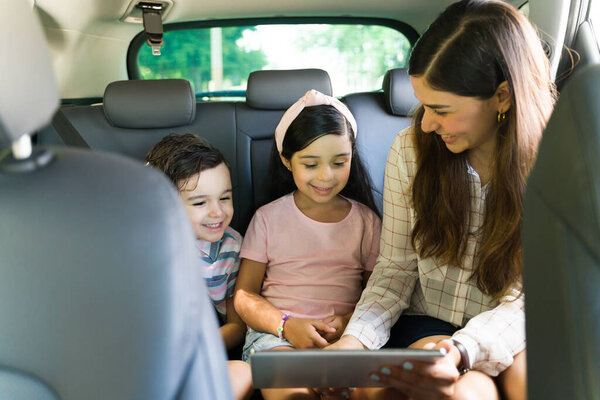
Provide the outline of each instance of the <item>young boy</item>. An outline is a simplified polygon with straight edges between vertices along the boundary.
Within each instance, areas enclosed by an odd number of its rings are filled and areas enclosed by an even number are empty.
[[[199,252],[199,260],[207,287],[220,321],[220,331],[227,349],[230,350],[241,344],[245,336],[246,326],[233,307],[233,297],[239,266],[239,254],[242,236],[229,226],[233,215],[232,188],[229,163],[218,150],[195,135],[189,134],[171,134],[160,140],[148,153],[145,159],[147,164],[164,172],[177,187],[181,198],[197,239],[197,245]],[[236,398],[245,398],[252,391],[249,367],[241,361],[229,361],[229,369]]]

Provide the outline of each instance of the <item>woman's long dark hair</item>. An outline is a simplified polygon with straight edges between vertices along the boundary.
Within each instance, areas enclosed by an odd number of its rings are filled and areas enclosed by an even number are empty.
[[[305,148],[319,138],[328,134],[343,135],[348,135],[352,145],[352,157],[348,182],[340,194],[368,206],[372,210],[380,217],[380,214],[376,207],[371,190],[371,180],[360,158],[351,126],[344,116],[332,106],[326,105],[318,105],[304,108],[287,129],[282,146],[282,154],[287,160],[291,160],[293,154]],[[282,163],[274,141],[273,142],[269,169],[270,181],[270,202],[297,189],[292,174]]]
[[[520,281],[522,268],[521,223],[523,198],[528,174],[534,163],[541,134],[551,113],[555,98],[549,71],[549,63],[535,29],[519,11],[505,2],[496,0],[463,0],[449,6],[421,37],[412,51],[409,64],[409,75],[423,78],[433,89],[482,100],[491,98],[500,84],[507,81],[511,97],[511,108],[506,114],[506,120],[500,121],[496,138],[496,153],[491,168],[491,178],[486,197],[484,222],[480,231],[481,241],[476,254],[476,265],[472,277],[483,292],[498,300]],[[437,257],[444,263],[461,266],[464,259],[469,232],[471,193],[468,179],[466,153],[454,154],[448,150],[439,135],[423,132],[420,125],[425,110],[421,107],[415,114],[415,144],[417,151],[417,171],[412,188],[412,200],[416,215],[416,222],[412,232],[412,243],[422,257]]]

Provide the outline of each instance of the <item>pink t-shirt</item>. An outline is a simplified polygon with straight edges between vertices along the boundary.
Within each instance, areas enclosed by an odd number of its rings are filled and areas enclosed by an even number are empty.
[[[342,221],[335,223],[324,223],[315,221],[306,216],[297,207],[291,193],[258,209],[249,226],[242,244],[240,257],[267,264],[261,295],[281,311],[290,314],[295,317],[321,319],[331,315],[341,315],[352,312],[362,292],[362,274],[364,270],[372,270],[378,255],[381,222],[377,215],[365,205],[349,199],[352,206],[350,212]]]

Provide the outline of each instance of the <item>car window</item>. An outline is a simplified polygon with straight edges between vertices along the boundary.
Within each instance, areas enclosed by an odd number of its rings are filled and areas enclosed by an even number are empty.
[[[199,99],[210,100],[244,98],[248,75],[253,71],[268,69],[322,68],[331,76],[334,96],[340,96],[353,92],[380,90],[383,76],[388,69],[407,66],[411,44],[407,37],[396,29],[381,25],[331,24],[292,24],[260,25],[190,28],[165,31],[161,56],[153,56],[150,47],[144,43],[137,52],[135,73],[142,79],[185,78],[191,82]]]
[[[589,11],[589,19],[591,22],[592,27],[597,43],[600,44],[600,0],[591,0]]]
[[[529,18],[530,6],[529,2],[526,2],[520,6],[519,9],[523,15],[524,15]]]

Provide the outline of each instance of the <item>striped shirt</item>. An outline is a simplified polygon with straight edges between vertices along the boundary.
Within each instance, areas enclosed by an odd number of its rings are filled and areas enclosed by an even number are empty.
[[[465,346],[469,355],[470,366],[494,377],[512,364],[514,355],[525,349],[525,333],[524,296],[518,297],[520,288],[516,288],[497,303],[479,290],[475,282],[469,279],[476,265],[475,253],[482,237],[479,233],[484,217],[486,186],[482,186],[477,172],[469,166],[468,170],[471,190],[471,214],[468,239],[463,268],[443,265],[433,258],[420,258],[411,245],[411,232],[415,222],[414,209],[410,206],[412,199],[411,185],[416,173],[417,168],[412,129],[408,127],[397,136],[390,150],[387,162],[384,190],[384,214],[379,257],[373,273],[344,334],[353,335],[369,348],[380,348],[388,341],[391,328],[402,313],[425,315],[441,319],[461,328],[452,337]]]
[[[242,236],[236,231],[229,226],[220,241],[214,242],[210,242],[202,240],[197,240],[203,276],[206,283],[209,295],[218,314],[221,321],[226,321],[226,300],[233,296],[239,268],[239,256],[242,240]]]

